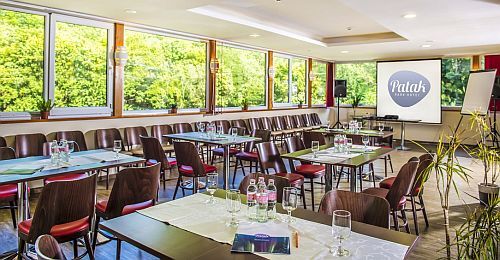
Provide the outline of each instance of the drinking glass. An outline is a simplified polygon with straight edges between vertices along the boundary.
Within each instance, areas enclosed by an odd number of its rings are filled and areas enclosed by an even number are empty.
[[[217,132],[219,136],[220,136],[224,134],[222,125],[218,125],[217,128]]]
[[[71,156],[71,153],[74,152],[75,144],[75,142],[73,141],[68,141],[68,158],[72,157]]]
[[[238,135],[238,129],[236,128],[230,128],[230,133],[233,138],[233,141],[237,139],[236,138]]]
[[[311,149],[313,153],[314,158],[317,158],[317,152],[319,152],[319,141],[312,141],[311,144]]]
[[[229,224],[228,222],[228,226],[233,227],[237,227],[239,223],[237,219],[236,218],[235,214],[241,210],[241,201],[240,194],[239,190],[232,189],[227,191],[226,192],[226,207],[227,211],[231,214],[231,220]]]
[[[381,122],[378,124],[378,128],[381,135],[382,134],[384,129],[384,124],[385,123]]]
[[[114,140],[114,143],[113,150],[115,153],[115,158],[118,159],[119,157],[119,153],[122,149],[122,144],[120,140]]]
[[[293,221],[292,217],[291,212],[297,208],[298,198],[298,190],[294,187],[284,187],[283,189],[282,208],[288,212],[288,216],[286,220],[287,223],[292,223]]]
[[[201,133],[205,132],[205,124],[204,123],[200,123],[199,128],[199,129]]]
[[[347,122],[342,122],[342,127],[344,131],[344,132],[348,129],[349,125]]]
[[[349,154],[351,150],[353,145],[353,141],[352,138],[346,138],[345,141],[346,139],[345,143],[346,141],[346,153]]]
[[[346,249],[342,247],[342,241],[348,239],[351,233],[351,215],[349,211],[343,210],[333,210],[332,229],[332,234],[334,238],[339,241],[338,247],[336,249],[332,248],[331,253],[332,251],[333,256],[340,257],[345,257],[350,255],[350,252]]]
[[[366,150],[367,148],[367,144],[368,146],[370,139],[369,141],[369,136],[367,135],[363,135],[362,137],[362,141],[364,145],[364,149]]]
[[[207,190],[211,196],[209,200],[207,200],[207,204],[215,204],[214,194],[217,189],[218,185],[218,173],[207,173],[207,182],[206,186]]]
[[[357,125],[358,123],[357,128],[358,131],[362,130],[363,126],[363,122],[358,122]]]

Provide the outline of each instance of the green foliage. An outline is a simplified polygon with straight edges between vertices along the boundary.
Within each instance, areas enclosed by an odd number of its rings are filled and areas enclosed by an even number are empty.
[[[303,59],[297,58],[287,58],[275,56],[273,61],[275,70],[274,85],[274,103],[286,103],[299,104],[300,101],[305,102],[306,96],[306,79],[305,75],[307,62]],[[289,74],[291,68],[291,74],[290,85],[289,82]]]
[[[315,61],[313,61],[312,70],[315,76],[315,78],[312,82],[311,91],[312,91],[311,96],[313,105],[317,104],[324,105],[326,102],[326,82],[327,68],[326,63],[319,62]]]
[[[472,113],[470,121],[470,126],[472,131],[476,132],[479,139],[477,142],[477,147],[470,150],[470,154],[481,160],[483,164],[484,175],[483,180],[483,184],[495,184],[497,179],[500,174],[500,154],[495,148],[488,146],[487,142],[487,138],[490,133],[490,128],[488,124],[487,119],[485,116],[476,113]],[[491,178],[488,177],[491,175]]]
[[[336,79],[343,79],[347,80],[347,97],[342,102],[345,104],[350,104],[356,107],[360,105],[376,106],[376,91],[377,87],[376,74],[376,62],[365,62],[363,63],[342,63],[336,65]]]
[[[442,87],[441,102],[443,106],[461,106],[464,98],[468,77],[471,67],[471,58],[450,58],[448,59],[442,59]]]
[[[43,112],[50,112],[51,110],[54,106],[54,104],[51,99],[47,99],[49,100],[39,100],[37,103],[37,105],[38,111]]]

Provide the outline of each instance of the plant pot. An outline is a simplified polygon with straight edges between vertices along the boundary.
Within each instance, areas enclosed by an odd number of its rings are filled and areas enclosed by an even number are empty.
[[[41,111],[40,114],[40,118],[43,119],[48,119],[49,115],[50,112],[48,111]]]
[[[244,111],[248,111],[248,105],[244,105],[246,106],[242,106],[242,110]]]
[[[478,186],[480,203],[486,206],[489,205],[490,201],[492,201],[498,198],[499,193],[500,189],[500,186],[499,186],[495,184],[489,184],[479,183]]]
[[[304,105],[300,104],[299,103],[298,108],[303,108],[303,106]]]
[[[177,112],[177,108],[171,108],[170,111],[171,114],[176,114]]]

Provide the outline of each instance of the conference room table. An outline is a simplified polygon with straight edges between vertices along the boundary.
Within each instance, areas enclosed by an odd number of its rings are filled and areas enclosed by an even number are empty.
[[[323,128],[311,130],[311,132],[317,132],[322,133],[327,136],[334,136],[338,134],[343,134],[347,136],[356,136],[354,137],[368,136],[370,137],[372,141],[377,138],[388,138],[394,135],[394,131],[382,131],[382,132],[375,130],[370,130],[364,129],[357,131],[350,131],[347,129],[345,130],[341,128],[331,128],[321,127]]]
[[[260,141],[261,139],[256,137],[246,136],[235,136],[224,134],[216,134],[211,138],[207,133],[203,132],[187,132],[185,133],[171,134],[163,135],[163,137],[168,138],[175,140],[179,140],[205,144],[210,145],[219,146],[223,148],[223,165],[224,187],[225,189],[229,189],[229,180],[230,172],[229,174],[230,167],[229,148],[234,145],[242,144],[254,141]]]
[[[114,158],[115,153],[104,149],[98,149],[96,150],[90,150],[71,153],[71,157],[68,163],[63,162],[58,166],[51,165],[50,160],[50,156],[37,156],[0,161],[0,185],[7,184],[18,184],[18,190],[19,205],[18,214],[18,223],[27,219],[29,207],[28,194],[28,182],[35,181],[71,173],[86,173],[123,166],[145,163],[145,159],[136,157],[123,154],[119,154],[119,158]],[[3,174],[6,170],[15,169],[19,170],[26,169],[33,169],[34,168],[40,168],[32,174]],[[8,255],[14,252],[7,252]],[[5,254],[0,254],[1,258]]]
[[[120,240],[126,242],[147,252],[148,253],[161,259],[267,259],[256,254],[234,253],[231,252],[231,245],[224,243],[218,242],[214,240],[188,231],[165,222],[160,221],[137,212],[99,223],[100,229],[112,234]],[[414,235],[353,221],[352,222],[352,231],[357,233],[407,246],[406,255],[413,250],[418,241],[418,237]],[[332,216],[313,211],[298,208],[292,212],[293,217],[307,220],[313,222],[331,226],[332,220]],[[216,190],[215,197],[224,198],[225,194],[225,190]],[[287,213],[282,208],[281,204],[278,203],[276,207],[277,212],[283,214]],[[242,203],[246,203],[245,195],[242,195]],[[159,205],[153,207],[161,207],[161,203]]]
[[[350,191],[356,192],[357,182],[357,173],[362,174],[362,166],[366,165],[394,151],[394,148],[380,147],[374,147],[372,151],[361,153],[351,158],[346,158],[334,156],[324,157],[320,159],[311,156],[313,153],[311,149],[306,149],[281,155],[281,157],[286,159],[300,161],[315,163],[319,163],[325,165],[325,192],[330,191],[333,186],[333,177],[334,167],[339,166],[351,169],[350,170]],[[334,147],[333,143],[321,146],[320,147],[320,151]]]

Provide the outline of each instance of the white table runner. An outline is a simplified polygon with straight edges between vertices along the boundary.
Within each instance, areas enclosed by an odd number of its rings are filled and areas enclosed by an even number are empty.
[[[225,225],[230,220],[230,215],[225,208],[225,200],[220,198],[216,198],[216,204],[212,205],[204,203],[210,196],[200,193],[138,211],[139,213],[162,222],[165,222],[177,227],[204,237],[209,238],[222,243],[232,244],[236,232],[236,228],[231,228]],[[257,254],[260,256],[270,259],[333,259],[330,253],[330,248],[335,245],[330,226],[325,225],[301,219],[295,218],[295,222],[288,226],[290,235],[293,231],[299,231],[299,248],[295,248],[294,244],[291,245],[291,255],[283,255]],[[408,249],[408,246],[352,232],[350,238],[342,244],[351,251],[351,256],[347,259],[403,259]],[[242,204],[242,209],[238,215],[240,222],[248,222],[252,225],[264,225],[259,223],[249,222],[245,216],[246,210],[246,206]],[[278,214],[278,218],[285,218],[286,215]]]
[[[367,146],[366,148],[362,145],[353,145],[351,150],[355,151],[348,154],[336,152],[334,147],[329,148],[324,150],[322,150],[316,153],[316,158],[312,152],[304,155],[298,156],[298,158],[318,163],[323,163],[332,164],[339,163],[347,159],[350,159],[364,154],[365,153],[374,151],[381,147],[371,146]]]

